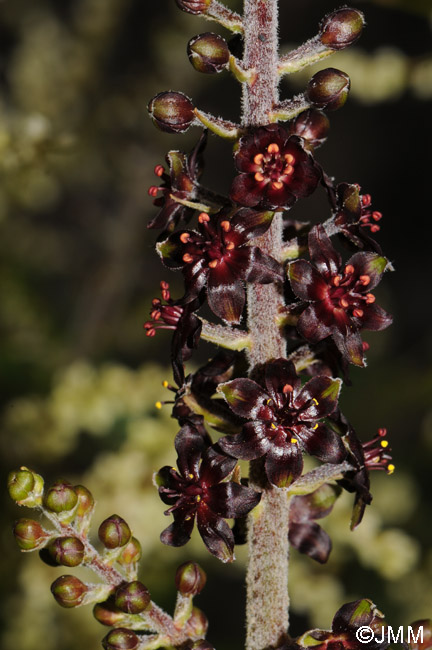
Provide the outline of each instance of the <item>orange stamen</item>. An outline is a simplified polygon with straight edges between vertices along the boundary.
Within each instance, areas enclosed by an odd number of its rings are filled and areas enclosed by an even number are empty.
[[[284,185],[283,182],[279,181],[274,181],[276,182],[272,182],[272,188],[277,190],[281,190],[282,189]]]
[[[185,232],[180,235],[180,241],[184,244],[185,244],[189,241],[190,237],[190,234],[186,232]]]
[[[353,310],[353,315],[358,318],[360,318],[362,317],[364,313],[363,310],[357,308]]]
[[[155,186],[150,186],[148,190],[148,194],[153,197],[156,197],[159,190],[159,188]]]
[[[218,265],[218,260],[215,259],[215,260],[210,261],[208,264],[209,267],[213,269]]]
[[[343,297],[340,301],[340,305],[344,308],[350,307],[349,306],[349,302],[344,298]]]
[[[231,225],[229,221],[227,221],[225,220],[220,223],[221,227],[225,232],[229,232],[231,228]]]
[[[199,223],[205,223],[210,221],[210,217],[208,214],[208,213],[203,212],[199,214],[198,219]]]
[[[289,384],[285,384],[283,387],[282,391],[285,395],[286,394],[293,392],[293,386]]]
[[[154,172],[156,176],[161,177],[165,171],[163,166],[159,164],[160,165],[156,165],[154,169]]]
[[[277,153],[280,151],[279,146],[275,143],[271,143],[267,148],[268,153],[272,154]]]
[[[339,286],[342,279],[343,278],[339,275],[337,275],[333,277],[332,281],[334,285],[334,286],[338,287]]]
[[[284,158],[289,165],[293,163],[295,159],[293,155],[291,154],[286,154],[285,153]]]
[[[264,155],[261,153],[257,154],[256,154],[253,159],[254,163],[258,165],[262,165],[261,164],[264,158]]]
[[[291,165],[288,165],[284,170],[284,174],[289,175],[291,175],[293,173],[294,169],[295,168]]]
[[[258,182],[262,182],[264,179],[265,178],[263,174],[259,172],[256,172],[254,176],[255,180]]]
[[[229,251],[234,249],[235,247],[235,246],[234,242],[229,242],[226,246],[226,250],[228,250]]]
[[[352,274],[354,271],[355,270],[353,265],[350,264],[345,267],[345,274]]]
[[[376,298],[375,297],[372,293],[368,293],[367,295],[366,293],[366,302],[367,304],[371,304],[375,302]]]
[[[367,286],[370,282],[370,276],[366,275],[361,275],[359,279],[360,283],[364,286]]]
[[[193,261],[193,257],[189,254],[187,253],[183,255],[182,259],[185,263],[189,263]]]
[[[373,211],[372,213],[372,217],[375,221],[379,221],[382,217],[383,216],[381,212],[377,211]]]

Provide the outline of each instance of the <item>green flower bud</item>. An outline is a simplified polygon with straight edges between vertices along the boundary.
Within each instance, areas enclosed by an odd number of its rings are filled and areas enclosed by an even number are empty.
[[[64,481],[61,480],[57,481],[44,493],[43,504],[46,509],[57,514],[72,510],[77,505],[78,497],[72,485]]]
[[[185,596],[194,596],[200,593],[206,584],[206,575],[202,568],[196,562],[186,562],[178,567],[175,577],[175,584],[178,591]]]
[[[210,6],[212,0],[176,0],[176,3],[179,8],[187,13],[196,15],[201,14],[205,14]]]
[[[140,645],[140,639],[133,631],[123,628],[117,628],[108,633],[101,642],[105,650],[135,650]]]
[[[52,558],[57,564],[71,567],[75,567],[82,563],[84,557],[85,551],[83,543],[77,537],[61,537],[52,541],[49,545],[48,549]]]
[[[130,564],[137,563],[141,559],[142,553],[141,545],[139,541],[133,536],[128,543],[124,547],[120,554],[117,558],[117,562],[123,566],[132,565]]]
[[[320,28],[320,39],[323,45],[331,49],[336,50],[344,49],[357,41],[361,34],[365,23],[364,16],[361,11],[354,9],[345,7],[334,11],[325,17],[321,23]]]
[[[114,549],[126,545],[131,537],[131,531],[126,521],[117,515],[114,514],[102,522],[99,528],[98,535],[101,542],[109,549]]]
[[[87,586],[79,579],[71,575],[63,575],[53,582],[51,586],[51,591],[58,604],[66,608],[72,608],[81,605],[88,590]]]
[[[192,102],[184,93],[167,91],[169,92],[162,92],[155,96],[150,102],[148,106],[148,110],[153,121],[156,126],[163,131],[169,133],[177,133],[186,131],[195,119],[194,106]]]
[[[318,72],[312,77],[307,86],[306,95],[307,99],[312,103],[315,108],[324,108],[328,110],[336,110],[344,105],[348,96],[350,85],[350,78],[343,72],[333,68],[328,68]]]
[[[220,36],[211,32],[207,32],[194,37],[189,42],[187,48],[188,57],[193,67],[200,72],[210,74],[218,73],[227,68],[230,54],[227,42]]]
[[[33,490],[35,485],[35,481],[33,473],[29,470],[25,468],[20,468],[22,469],[10,472],[8,476],[8,489],[10,497],[15,501],[23,501],[30,495]]]
[[[85,487],[81,485],[76,485],[74,488],[78,501],[76,516],[80,517],[84,517],[92,511],[94,507],[94,499],[90,491]]]
[[[101,603],[96,603],[93,609],[93,615],[97,621],[104,625],[111,627],[117,625],[125,618],[125,614],[117,608],[114,604],[111,599]]]
[[[305,147],[312,150],[322,145],[325,141],[330,127],[330,123],[327,117],[322,111],[312,108],[303,112],[289,123],[289,133],[293,135],[297,135],[305,139]]]
[[[138,614],[144,611],[149,605],[151,601],[150,594],[147,588],[140,581],[135,581],[122,585],[116,590],[115,597],[115,605],[123,612],[130,614]]]
[[[16,540],[19,546],[22,550],[29,551],[38,549],[45,545],[52,535],[46,531],[39,523],[31,519],[21,518],[16,521],[14,525],[13,532]]]
[[[208,625],[208,621],[206,616],[199,608],[193,607],[191,616],[188,621],[188,625],[193,631],[193,636],[204,637],[207,631]]]

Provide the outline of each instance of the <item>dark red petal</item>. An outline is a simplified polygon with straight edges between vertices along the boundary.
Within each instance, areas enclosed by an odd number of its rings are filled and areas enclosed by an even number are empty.
[[[185,423],[175,437],[175,448],[178,455],[177,464],[182,475],[186,478],[190,478],[191,473],[197,479],[199,472],[199,462],[206,447],[205,441],[203,437],[196,428],[196,427],[189,423]]]
[[[324,300],[328,293],[329,288],[328,284],[316,269],[308,262],[304,260],[297,260],[289,265],[288,275],[292,289],[297,296],[303,300],[312,301],[319,301]]]
[[[289,528],[289,538],[290,544],[296,548],[299,552],[307,555],[322,564],[326,562],[330,553],[332,546],[331,540],[327,533],[316,523],[298,523],[292,522]]]
[[[234,558],[233,552],[234,546],[234,536],[229,526],[222,518],[215,514],[208,508],[204,502],[201,502],[197,514],[197,523],[199,532],[201,535],[205,544],[210,552],[223,562],[231,562]]]
[[[189,234],[192,241],[198,245],[202,242],[203,238],[201,234],[190,230],[181,230],[183,231],[174,233],[162,242],[159,242],[156,247],[159,254],[164,264],[171,269],[179,269],[184,267],[183,255],[187,252],[187,246],[179,238],[185,233]],[[194,250],[200,250],[194,246]]]
[[[297,201],[297,197],[292,188],[291,183],[282,182],[284,183],[280,189],[276,189],[273,184],[270,182],[264,187],[263,198],[261,205],[271,209],[290,208]]]
[[[267,451],[271,443],[267,437],[266,432],[266,427],[261,423],[256,421],[245,424],[241,433],[231,436],[222,437],[218,442],[219,447],[226,453],[236,458],[244,460],[253,460],[262,457]]]
[[[332,627],[333,632],[338,633],[343,633],[349,630],[354,630],[360,627],[369,625],[372,621],[374,617],[374,605],[370,600],[364,599],[348,603],[342,606],[336,613],[333,620]]]
[[[217,445],[213,445],[204,452],[200,469],[200,482],[209,486],[218,483],[228,476],[237,464],[237,460],[222,453],[220,449]]]
[[[224,383],[219,386],[218,391],[222,392],[230,407],[235,414],[248,419],[254,419],[266,401],[269,397],[267,393],[254,381],[246,378],[240,378]]]
[[[317,343],[332,334],[335,328],[323,323],[322,314],[323,309],[321,308],[319,303],[313,303],[303,311],[297,323],[297,328],[299,332],[304,338],[313,343]]]
[[[388,327],[393,321],[393,317],[387,312],[379,306],[375,304],[368,305],[363,308],[364,315],[361,319],[361,324],[362,328],[370,330],[382,330]]]
[[[169,227],[170,223],[177,224],[187,209],[187,208],[181,204],[170,199],[167,199],[163,207],[147,225],[148,229],[163,229],[165,230]]]
[[[181,302],[186,303],[190,302],[199,296],[206,283],[209,272],[209,268],[205,264],[204,259],[200,259],[194,264],[184,264],[183,271],[187,291],[185,296]]]
[[[290,361],[282,358],[270,362],[265,365],[265,385],[271,398],[278,404],[285,385],[291,385],[295,394],[302,383],[296,372],[294,364]]]
[[[239,235],[238,242],[246,242],[265,233],[271,225],[274,215],[274,211],[258,211],[247,208],[239,208],[231,219],[231,226],[234,232]]]
[[[288,186],[293,195],[298,198],[304,198],[308,196],[316,189],[321,177],[321,173],[319,168],[315,164],[312,158],[308,156],[303,162],[298,162],[295,166],[293,175],[289,180]]]
[[[189,540],[193,529],[195,516],[194,509],[189,508],[185,509],[179,509],[174,512],[174,522],[161,533],[160,538],[163,543],[172,546],[177,547],[185,545]]]
[[[356,278],[365,275],[369,276],[370,281],[364,288],[364,292],[367,293],[373,290],[378,284],[388,264],[388,260],[384,257],[372,252],[358,252],[349,259],[347,263],[354,267],[354,278]]]
[[[346,457],[347,453],[341,437],[323,424],[319,424],[316,429],[310,429],[304,426],[297,434],[303,446],[307,452],[324,462],[333,463],[339,463]]]
[[[231,186],[230,195],[231,200],[247,207],[254,207],[259,205],[263,198],[264,190],[262,185],[257,182],[252,174],[240,174],[234,178]]]
[[[183,483],[183,479],[178,474],[176,470],[169,466],[164,466],[154,475],[154,479],[159,491],[159,495],[164,504],[173,505],[178,501],[178,496],[168,496],[165,491],[165,488],[169,489],[173,489],[177,492],[181,491]]]
[[[239,324],[245,303],[245,288],[241,280],[236,277],[228,265],[222,262],[215,269],[211,269],[208,275],[207,293],[208,305],[215,315],[228,323]]]
[[[301,410],[298,417],[303,421],[312,421],[326,417],[332,413],[336,408],[341,386],[341,380],[325,376],[317,376],[308,381],[304,386],[294,401],[294,408]]]
[[[265,254],[257,247],[247,247],[249,254],[250,265],[245,277],[246,281],[252,283],[259,283],[264,284],[282,282],[284,278],[284,271],[282,265],[270,256]]]
[[[330,239],[326,233],[324,227],[320,224],[314,227],[313,227],[309,234],[308,243],[311,259],[313,263],[317,268],[320,273],[327,277],[330,275],[337,274],[341,266],[342,262],[340,255],[333,246]]]
[[[345,360],[353,364],[362,367],[365,365],[364,358],[364,352],[360,333],[356,330],[347,328],[345,334],[336,329],[333,330],[332,337],[336,345]]]
[[[298,444],[288,443],[277,444],[273,442],[266,456],[265,463],[265,469],[267,477],[271,484],[277,487],[287,487],[296,479],[300,476],[303,468],[303,460],[301,451]]]
[[[191,178],[195,180],[200,176],[203,165],[203,157],[202,155],[207,144],[208,129],[204,129],[197,143],[188,156],[186,162],[188,173]]]
[[[205,501],[211,510],[217,514],[225,518],[233,518],[242,517],[248,514],[259,502],[261,498],[261,494],[256,492],[251,488],[246,487],[233,482],[225,482],[214,486],[209,489]]]

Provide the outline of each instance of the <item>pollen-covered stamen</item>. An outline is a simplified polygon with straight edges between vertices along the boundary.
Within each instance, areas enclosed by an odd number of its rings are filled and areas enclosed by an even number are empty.
[[[186,244],[190,239],[190,234],[186,232],[185,232],[180,235],[180,241],[184,244]]]
[[[343,275],[337,274],[331,277],[330,282],[330,296],[334,306],[350,312],[353,317],[358,318],[363,318],[365,305],[369,305],[375,302],[375,296],[371,293],[364,293],[365,288],[371,283],[371,277],[366,274],[360,275],[357,279],[355,276],[355,267],[351,264],[346,264]]]
[[[156,186],[150,186],[148,190],[148,194],[154,198],[156,197],[158,193],[160,188]]]
[[[200,224],[208,223],[210,221],[210,217],[208,213],[204,212],[201,212],[198,217],[198,220]]]
[[[283,189],[285,183],[289,182],[289,178],[294,172],[295,157],[290,153],[282,154],[279,145],[275,142],[268,144],[266,152],[257,154],[253,157],[253,162],[260,167],[254,174],[254,178],[257,183],[266,183],[270,182],[273,190],[279,191]]]
[[[187,263],[191,263],[193,260],[194,259],[193,256],[188,253],[185,253],[182,257],[183,262]]]
[[[280,149],[278,145],[275,143],[271,143],[267,148],[268,153],[272,154],[276,154],[279,153]]]
[[[363,286],[367,286],[370,282],[371,279],[369,275],[362,275],[359,277],[359,281]]]
[[[231,225],[229,221],[225,220],[220,223],[221,228],[226,232],[229,232],[231,229]]]
[[[378,436],[367,442],[362,444],[366,467],[370,470],[385,470],[390,474],[394,473],[395,467],[392,463],[392,458],[390,454],[391,450],[388,442],[385,438],[387,431],[384,427],[383,428],[378,429]]]
[[[261,153],[259,153],[254,156],[253,160],[256,165],[261,165],[264,159],[264,155]]]
[[[272,184],[272,188],[277,190],[281,190],[282,189],[284,185],[283,182],[279,181],[273,181]]]
[[[257,182],[261,182],[265,180],[265,179],[264,175],[260,172],[256,172],[254,176],[254,177]]]
[[[170,297],[169,286],[167,282],[163,281],[160,283],[162,298],[168,304],[163,304],[159,298],[152,299],[152,308],[150,311],[151,320],[144,323],[144,328],[148,337],[154,337],[157,329],[176,329],[180,318],[183,312],[183,308],[177,305],[172,304],[172,301]]]
[[[164,174],[165,170],[163,166],[159,164],[155,166],[154,171],[154,172],[156,176],[160,177]]]

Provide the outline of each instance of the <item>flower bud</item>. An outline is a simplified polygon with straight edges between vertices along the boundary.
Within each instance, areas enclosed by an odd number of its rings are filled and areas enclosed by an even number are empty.
[[[205,14],[210,6],[212,0],[176,0],[177,6],[182,10],[190,14],[194,14],[196,15],[201,14]]]
[[[93,609],[93,615],[97,621],[104,625],[109,626],[114,626],[121,622],[125,618],[125,614],[117,608],[110,598],[109,600],[100,603],[96,603]]]
[[[186,562],[178,567],[175,577],[175,584],[178,591],[184,596],[194,596],[200,593],[206,584],[206,575],[202,568],[196,562]]]
[[[75,567],[82,563],[84,557],[85,551],[83,543],[77,537],[60,537],[52,541],[49,545],[48,549],[51,556],[57,564],[71,567]]]
[[[88,590],[87,586],[82,581],[75,577],[70,575],[63,575],[53,582],[51,586],[51,591],[58,604],[66,608],[72,608],[82,604],[84,597]]]
[[[42,547],[50,539],[51,535],[46,531],[43,528],[38,522],[31,519],[21,518],[16,521],[14,525],[13,532],[18,546],[23,550],[28,551],[35,550]]]
[[[192,65],[197,71],[209,74],[219,73],[227,67],[230,54],[227,42],[220,36],[210,32],[193,37],[189,42],[187,48],[188,57]]]
[[[320,28],[320,39],[322,44],[331,49],[336,50],[344,49],[354,43],[361,35],[365,22],[363,13],[356,9],[345,7],[334,11],[325,17],[321,23]]]
[[[328,118],[322,111],[312,108],[303,112],[289,124],[289,133],[293,135],[297,135],[305,139],[307,149],[309,144],[312,149],[321,146],[326,139],[330,125]]]
[[[318,72],[312,77],[307,86],[306,95],[315,108],[325,108],[328,110],[335,110],[343,106],[346,101],[350,87],[350,78],[343,72],[333,68],[328,68]]]
[[[140,639],[133,631],[125,628],[116,628],[107,634],[102,641],[103,648],[106,650],[135,650],[140,645]]]
[[[131,537],[131,532],[129,527],[125,520],[115,514],[103,521],[98,530],[98,535],[101,542],[109,549],[114,549],[126,545]]]
[[[208,625],[208,621],[206,615],[199,608],[193,607],[191,616],[188,620],[188,627],[193,630],[193,636],[204,637],[207,631]]]
[[[72,485],[65,481],[59,480],[54,483],[44,494],[43,503],[44,507],[49,510],[58,514],[63,512],[72,510],[77,505],[78,497]]]
[[[141,559],[142,551],[140,542],[133,536],[128,543],[124,547],[121,553],[117,558],[117,562],[123,566],[129,565],[137,562]]]
[[[117,608],[128,614],[138,614],[144,611],[149,605],[151,601],[150,594],[147,588],[139,581],[135,581],[122,585],[116,590],[115,597],[115,604]]]
[[[10,472],[8,478],[8,489],[10,497],[15,501],[21,501],[27,498],[31,493],[35,485],[35,480],[32,472],[25,468]]]
[[[85,487],[81,485],[73,486],[77,495],[78,501],[76,516],[80,517],[84,517],[90,513],[94,507],[94,499],[90,491]]]
[[[192,101],[187,96],[179,92],[166,91],[168,92],[162,92],[155,96],[150,102],[148,106],[148,110],[153,121],[156,126],[163,131],[169,133],[177,133],[186,131],[195,119],[194,108]]]

